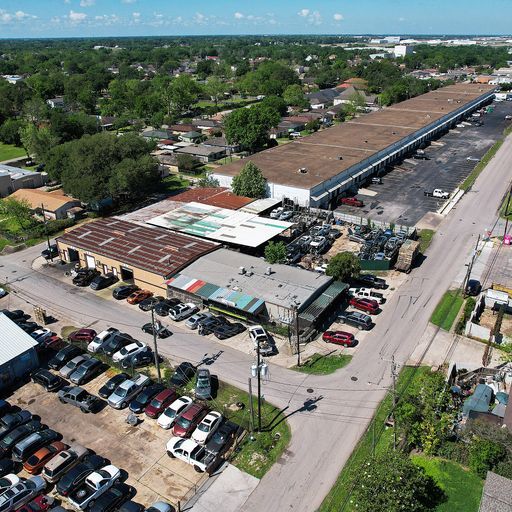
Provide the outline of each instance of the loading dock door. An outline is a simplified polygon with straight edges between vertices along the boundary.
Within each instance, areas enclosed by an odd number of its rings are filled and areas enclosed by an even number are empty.
[[[96,267],[95,263],[95,259],[94,257],[89,255],[85,255],[86,264],[87,268],[91,269],[95,269]]]
[[[124,267],[121,267],[121,280],[125,282],[133,281],[134,276],[133,275],[133,271]]]
[[[69,262],[78,262],[79,260],[79,254],[77,250],[69,248],[68,251]]]

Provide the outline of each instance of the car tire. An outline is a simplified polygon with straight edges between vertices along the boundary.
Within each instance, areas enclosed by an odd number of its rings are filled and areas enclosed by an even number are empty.
[[[59,398],[59,400],[62,404],[66,404],[66,402],[63,398]]]
[[[176,457],[172,452],[168,451],[167,452],[168,456],[173,459],[177,458]]]
[[[94,507],[95,501],[96,500],[93,500],[89,502],[87,506],[87,508],[92,509]]]
[[[85,413],[86,415],[89,411],[88,410],[82,407],[80,407],[81,412]]]
[[[198,473],[204,473],[204,470],[203,470],[197,466],[195,465],[193,466],[195,471]]]

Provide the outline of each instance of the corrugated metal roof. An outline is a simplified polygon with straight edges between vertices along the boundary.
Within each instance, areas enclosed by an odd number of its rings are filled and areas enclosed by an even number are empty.
[[[220,187],[216,187],[212,188],[197,188],[188,190],[172,197],[172,200],[185,203],[196,202],[222,208],[228,209],[237,210],[253,202],[255,199],[243,196],[237,196],[226,188]]]
[[[335,281],[328,286],[320,296],[316,299],[303,311],[299,315],[299,319],[312,323],[328,307],[348,288],[348,284],[339,281]]]
[[[28,334],[26,333],[6,316],[2,313],[0,313],[0,366],[8,362],[27,351],[33,347],[37,346],[37,342]]]

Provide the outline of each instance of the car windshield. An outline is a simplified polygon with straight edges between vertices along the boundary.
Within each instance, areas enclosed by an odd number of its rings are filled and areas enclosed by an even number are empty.
[[[85,366],[81,366],[75,371],[76,375],[83,376],[87,371],[87,367]]]
[[[120,353],[123,355],[125,355],[134,349],[132,348],[122,347],[124,348],[121,348]]]
[[[10,487],[12,484],[10,480],[6,478],[0,478],[0,487],[4,488],[6,487]]]
[[[122,398],[124,398],[126,395],[128,390],[124,388],[120,388],[116,390],[114,394]]]
[[[186,429],[191,425],[191,421],[183,417],[182,417],[177,420],[177,424],[183,428]]]
[[[171,419],[174,419],[176,416],[176,411],[173,409],[169,408],[165,410],[164,413],[165,416]]]
[[[28,465],[32,466],[38,463],[39,462],[39,458],[37,456],[33,455],[28,458],[27,463]]]
[[[197,387],[205,387],[209,386],[209,379],[206,377],[199,377],[197,381]]]
[[[160,400],[154,399],[150,402],[150,405],[155,408],[160,408],[162,406],[162,402]]]
[[[202,423],[198,426],[198,430],[202,431],[203,432],[209,432],[210,430],[210,425],[203,423]]]

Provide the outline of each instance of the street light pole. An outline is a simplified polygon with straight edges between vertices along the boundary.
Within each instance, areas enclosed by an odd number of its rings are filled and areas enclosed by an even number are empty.
[[[155,323],[154,313],[154,309],[153,308],[151,309],[152,327],[154,346],[154,356],[155,364],[157,371],[158,384],[159,383],[161,383],[161,375],[159,361],[158,349],[157,342],[157,333]]]
[[[47,241],[48,252],[49,252],[51,262],[53,263],[53,256],[50,245],[50,241],[47,229],[47,221],[45,213],[44,203],[41,203],[41,204],[43,219],[45,234]]]
[[[261,367],[260,344],[260,340],[258,336],[257,341],[257,385],[258,401],[257,405],[258,413],[258,431],[261,432]]]
[[[294,313],[295,329],[296,340],[297,360],[297,367],[300,367],[301,365],[300,343],[299,328],[298,309],[298,305],[295,304],[293,309]]]

